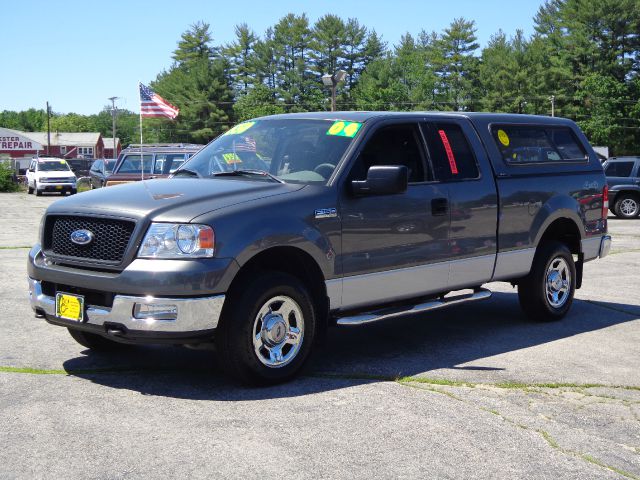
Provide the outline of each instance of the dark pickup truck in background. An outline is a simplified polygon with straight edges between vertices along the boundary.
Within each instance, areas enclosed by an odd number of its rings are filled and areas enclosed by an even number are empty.
[[[610,206],[612,211],[618,218],[629,219],[636,218],[640,213],[640,157],[613,157],[605,162],[603,166],[609,188]]]
[[[166,180],[145,181],[88,192],[51,204],[42,220],[41,243],[33,247],[27,260],[32,309],[50,323],[67,327],[74,339],[88,348],[107,349],[122,343],[214,344],[219,360],[230,374],[246,382],[266,384],[287,380],[300,370],[316,342],[330,325],[359,325],[491,296],[482,284],[499,280],[516,284],[521,305],[528,317],[539,322],[561,319],[569,310],[576,288],[581,288],[583,263],[607,255],[612,240],[607,234],[608,192],[602,166],[580,129],[570,120],[531,116],[460,113],[323,112],[270,116],[241,123],[203,148]]]

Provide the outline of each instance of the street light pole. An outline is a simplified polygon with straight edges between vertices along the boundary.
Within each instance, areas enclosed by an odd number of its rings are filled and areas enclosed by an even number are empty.
[[[112,158],[117,158],[116,133],[116,113],[115,100],[120,98],[115,96],[113,97],[109,97],[109,101],[110,99],[112,103],[112,126],[113,148]]]
[[[550,97],[551,103],[551,116],[554,117],[555,117],[555,95],[553,95]]]
[[[322,79],[323,84],[331,89],[331,110],[332,112],[336,111],[337,107],[336,98],[336,93],[339,82],[343,81],[346,76],[347,72],[343,70],[338,70],[332,74],[323,74]]]

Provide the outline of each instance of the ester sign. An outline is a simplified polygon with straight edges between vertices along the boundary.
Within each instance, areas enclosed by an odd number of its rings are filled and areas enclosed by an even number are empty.
[[[0,151],[32,151],[43,150],[42,145],[27,137],[21,134],[21,132],[0,128]]]

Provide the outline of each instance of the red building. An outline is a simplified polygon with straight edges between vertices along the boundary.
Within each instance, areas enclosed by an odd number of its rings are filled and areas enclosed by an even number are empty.
[[[104,151],[103,149],[104,158],[117,158],[120,153],[122,149],[120,140],[117,136],[115,140],[116,144],[116,151],[114,154],[113,144],[114,146],[114,141],[112,137],[103,137]]]
[[[70,159],[81,158],[87,159],[100,158],[105,158],[104,143],[100,133],[96,132],[51,132],[49,140],[46,132],[23,132],[4,128],[0,128],[0,157],[16,159],[21,158],[30,158],[38,156],[51,156]]]

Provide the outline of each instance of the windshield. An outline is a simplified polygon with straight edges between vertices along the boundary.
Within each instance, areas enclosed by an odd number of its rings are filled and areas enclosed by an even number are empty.
[[[104,169],[106,173],[110,173],[112,172],[116,162],[114,161],[116,160],[106,160],[104,163]]]
[[[213,141],[181,166],[176,173],[185,170],[197,173],[201,177],[213,177],[217,173],[238,170],[260,170],[268,172],[282,181],[290,183],[315,183],[324,184],[332,174],[348,146],[361,128],[362,123],[329,120],[291,119],[268,119],[241,123]],[[254,176],[256,180],[264,177]]]
[[[63,160],[59,160],[61,161],[56,161],[38,162],[38,171],[70,171],[68,164]]]

